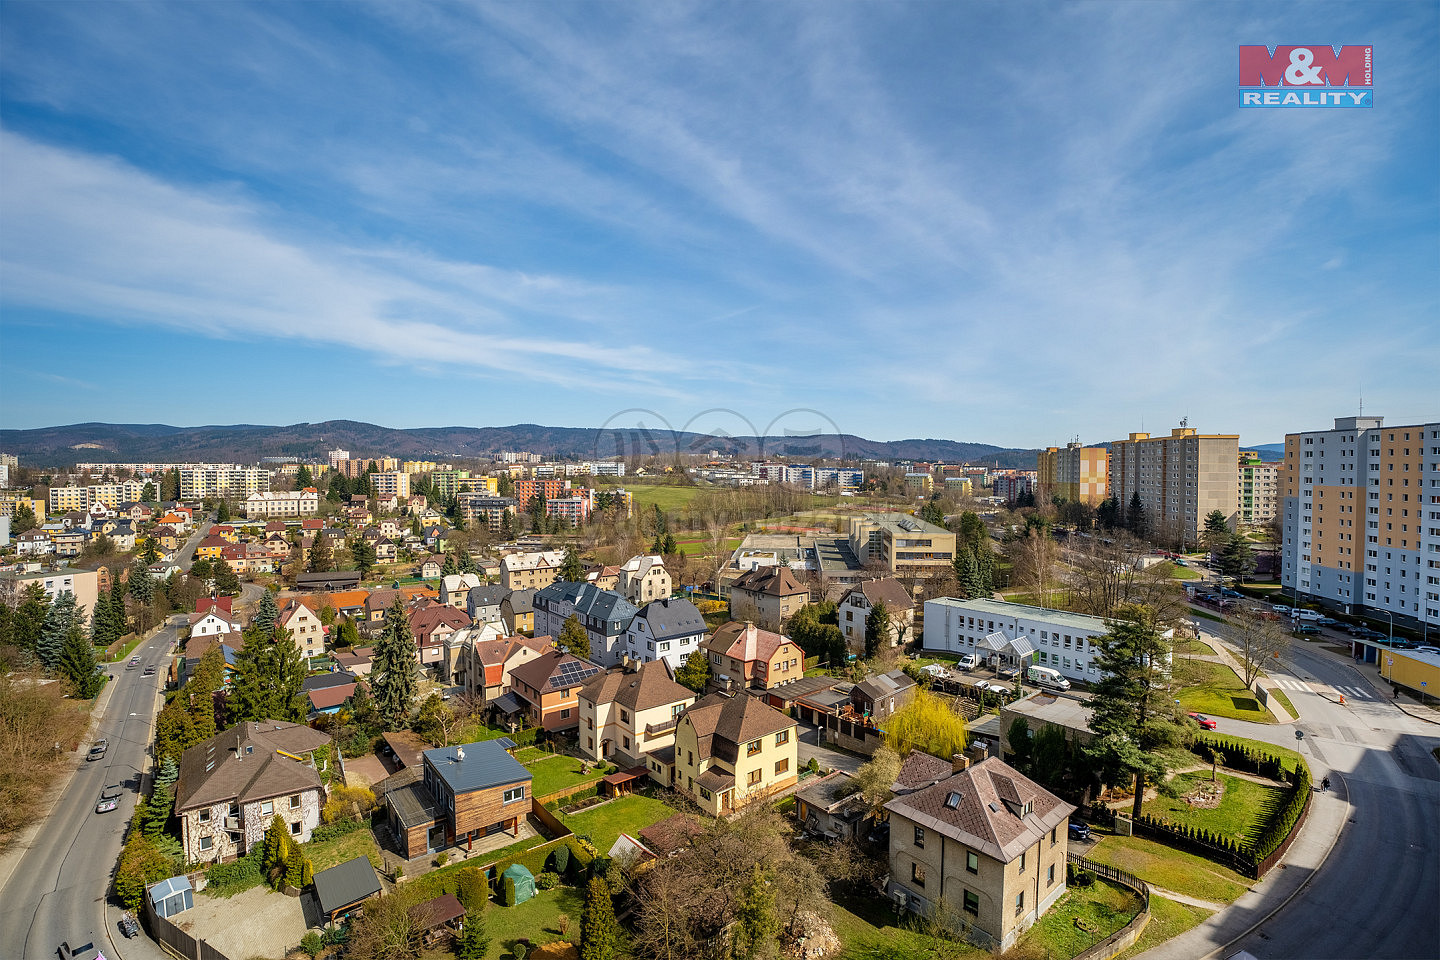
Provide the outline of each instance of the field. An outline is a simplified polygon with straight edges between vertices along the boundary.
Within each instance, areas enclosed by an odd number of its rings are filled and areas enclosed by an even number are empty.
[[[1204,921],[1211,915],[1212,911],[1171,900],[1151,893],[1151,918],[1139,940],[1118,956],[1117,960],[1129,960],[1168,940],[1172,939]]]
[[[1092,849],[1087,858],[1127,871],[1156,886],[1187,896],[1215,903],[1228,904],[1244,894],[1252,881],[1226,867],[1192,854],[1174,849],[1141,837],[1107,836]]]
[[[565,818],[564,822],[575,834],[589,836],[602,856],[608,852],[623,831],[633,836],[640,830],[672,815],[675,811],[664,802],[641,795],[630,795]]]
[[[1263,707],[1232,669],[1222,664],[1205,661],[1192,660],[1185,665],[1195,678],[1190,686],[1178,692],[1178,698],[1185,711],[1264,723],[1274,723],[1275,719],[1268,709]]]
[[[1023,946],[1042,948],[1045,956],[1072,957],[1126,926],[1143,905],[1140,897],[1126,887],[1099,878],[1089,887],[1072,886],[1019,941]],[[1085,922],[1088,930],[1077,925],[1077,921]]]
[[[1197,771],[1177,776],[1174,781],[1181,795],[1173,799],[1162,795],[1144,804],[1144,813],[1176,824],[1219,833],[1240,842],[1254,840],[1270,814],[1284,802],[1285,791],[1279,788],[1220,773],[1216,781],[1223,786],[1224,795],[1216,808],[1192,806],[1183,797],[1211,782],[1209,771]]]
[[[632,494],[636,511],[643,509],[649,510],[658,504],[663,511],[669,512],[681,510],[703,492],[705,488],[691,485],[664,484],[646,483],[641,480],[626,477],[619,485]]]

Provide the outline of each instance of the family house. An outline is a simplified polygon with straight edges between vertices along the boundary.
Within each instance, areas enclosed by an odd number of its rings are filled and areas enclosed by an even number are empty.
[[[804,673],[804,651],[786,637],[760,628],[753,622],[731,621],[717,628],[714,634],[700,644],[710,661],[712,689],[741,689],[747,687],[770,689],[784,683],[802,678]]]
[[[486,705],[493,703],[510,691],[512,669],[552,650],[549,637],[532,638],[521,636],[476,641],[466,649],[465,654],[469,661],[464,670],[466,693],[478,698]]]
[[[730,585],[730,616],[737,620],[750,620],[767,630],[780,631],[788,619],[809,601],[809,588],[800,584],[787,566],[765,566],[746,571]]]
[[[632,659],[643,662],[658,660],[666,661],[673,672],[681,667],[691,654],[697,651],[705,638],[708,628],[703,616],[690,600],[665,598],[648,602],[633,617],[626,629],[625,653]]]
[[[518,824],[528,816],[531,808],[530,783],[533,777],[499,742],[494,740],[428,750],[423,753],[423,775],[418,779],[385,792],[390,826],[404,857],[411,859],[500,832],[518,835]]]
[[[537,591],[534,596],[535,628],[537,632],[559,637],[569,616],[574,615],[585,630],[589,640],[591,661],[606,667],[617,665],[624,654],[624,639],[626,630],[638,609],[618,593],[599,589],[588,583],[559,581]]]
[[[714,816],[732,813],[751,801],[790,787],[798,781],[797,722],[752,696],[714,693],[692,704],[681,716],[675,734],[673,761],[667,768],[662,760],[650,763],[651,778],[688,795],[706,812]]]
[[[884,641],[885,645],[894,646],[910,635],[914,623],[915,604],[907,589],[892,577],[861,582],[844,594],[836,609],[839,626],[851,652],[864,653],[867,619],[876,605],[883,602],[889,621],[888,634]]]
[[[669,597],[672,591],[672,579],[665,567],[663,557],[656,555],[639,555],[629,559],[618,571],[616,590],[637,607],[654,600]]]
[[[330,743],[330,737],[305,725],[273,720],[244,722],[184,751],[175,788],[175,814],[180,821],[185,861],[191,863],[223,862],[242,856],[262,840],[274,817],[279,816],[296,843],[309,842],[311,831],[319,826],[325,791],[316,767],[295,759]]]
[[[581,751],[591,759],[611,761],[624,768],[644,764],[646,754],[672,745],[680,716],[695,699],[694,692],[674,681],[665,661],[656,660],[643,664],[637,672],[614,671],[595,676],[578,693]]]
[[[562,651],[553,650],[514,668],[511,672],[511,694],[517,702],[519,708],[532,724],[551,730],[573,729],[578,726],[578,691],[601,670],[600,666]]]
[[[534,589],[511,590],[501,603],[501,615],[508,632],[512,634],[533,634],[535,630],[534,605]]]
[[[276,622],[279,626],[289,631],[292,640],[304,658],[316,657],[322,655],[325,649],[325,630],[318,616],[304,604],[291,597],[281,608]]]

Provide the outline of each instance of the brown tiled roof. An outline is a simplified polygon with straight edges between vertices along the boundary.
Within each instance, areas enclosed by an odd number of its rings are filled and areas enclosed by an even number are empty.
[[[705,833],[707,825],[698,818],[688,813],[677,813],[668,818],[639,831],[639,837],[647,847],[661,857],[667,857],[688,847],[696,837]]]
[[[923,789],[891,800],[885,810],[977,849],[995,859],[1008,863],[1060,825],[1076,809],[996,758],[989,758]]]
[[[918,750],[912,750],[904,760],[901,771],[891,789],[898,795],[907,794],[926,787],[947,776],[952,772],[952,763]]]
[[[787,567],[779,565],[768,567],[761,567],[748,571],[731,583],[731,590],[738,589],[746,592],[763,594],[780,597],[801,594],[808,594],[808,587],[802,586]]]
[[[882,601],[886,606],[888,611],[893,612],[911,610],[914,606],[914,601],[908,590],[896,580],[888,577],[864,582],[851,589],[862,592],[871,605]]]
[[[643,664],[637,673],[611,672],[592,679],[581,692],[582,697],[597,704],[614,702],[635,712],[694,699],[694,692],[674,681],[670,676],[667,664],[662,659]]]
[[[717,628],[715,633],[700,643],[707,651],[718,653],[741,662],[766,661],[773,657],[780,646],[793,641],[782,635],[758,628],[753,622],[730,621]],[[803,650],[799,659],[803,659]]]
[[[344,683],[323,688],[311,690],[307,694],[313,709],[319,711],[336,707],[342,704],[353,695],[357,684],[353,683]]]
[[[427,603],[410,609],[409,620],[411,631],[419,639],[426,639],[442,624],[458,629],[471,625],[471,619],[467,613],[454,607],[437,603]]]
[[[735,776],[723,773],[719,768],[711,767],[694,778],[695,785],[717,793],[735,787]]]
[[[542,693],[561,692],[584,686],[601,668],[588,661],[559,650],[552,650],[511,670],[512,681],[517,679]],[[565,665],[574,663],[582,665],[565,671]],[[552,676],[555,682],[551,684]]]
[[[696,730],[700,756],[708,758],[713,754],[713,741],[717,737],[735,747],[771,733],[775,733],[797,725],[794,720],[757,699],[749,696],[727,696],[722,693],[714,693],[696,702],[684,713]]]
[[[228,801],[242,803],[321,788],[320,776],[315,769],[281,755],[277,750],[300,755],[329,743],[329,736],[303,725],[273,720],[243,722],[183,752],[176,787],[176,810],[181,811]]]

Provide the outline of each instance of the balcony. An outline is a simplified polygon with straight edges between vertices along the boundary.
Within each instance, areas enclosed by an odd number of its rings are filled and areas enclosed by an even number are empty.
[[[673,731],[678,726],[678,718],[673,718],[669,720],[661,723],[651,723],[646,725],[645,732],[647,737],[653,737],[660,736]]]
[[[224,829],[228,831],[233,831],[237,832],[241,830],[238,816],[228,816],[224,818]]]

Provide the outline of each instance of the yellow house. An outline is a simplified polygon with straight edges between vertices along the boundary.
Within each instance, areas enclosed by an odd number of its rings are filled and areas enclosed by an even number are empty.
[[[695,700],[695,692],[673,681],[664,660],[645,662],[637,672],[609,672],[595,677],[579,693],[580,726],[579,745],[582,752],[591,759],[611,761],[625,769],[645,762],[646,754],[672,746],[680,716]]]
[[[658,760],[650,764],[650,777],[691,797],[705,811],[713,816],[728,815],[754,799],[762,799],[796,784],[798,775],[797,722],[752,696],[715,693],[696,702],[682,714],[675,735],[673,762],[668,765]],[[668,751],[656,751],[660,755],[668,755]]]

